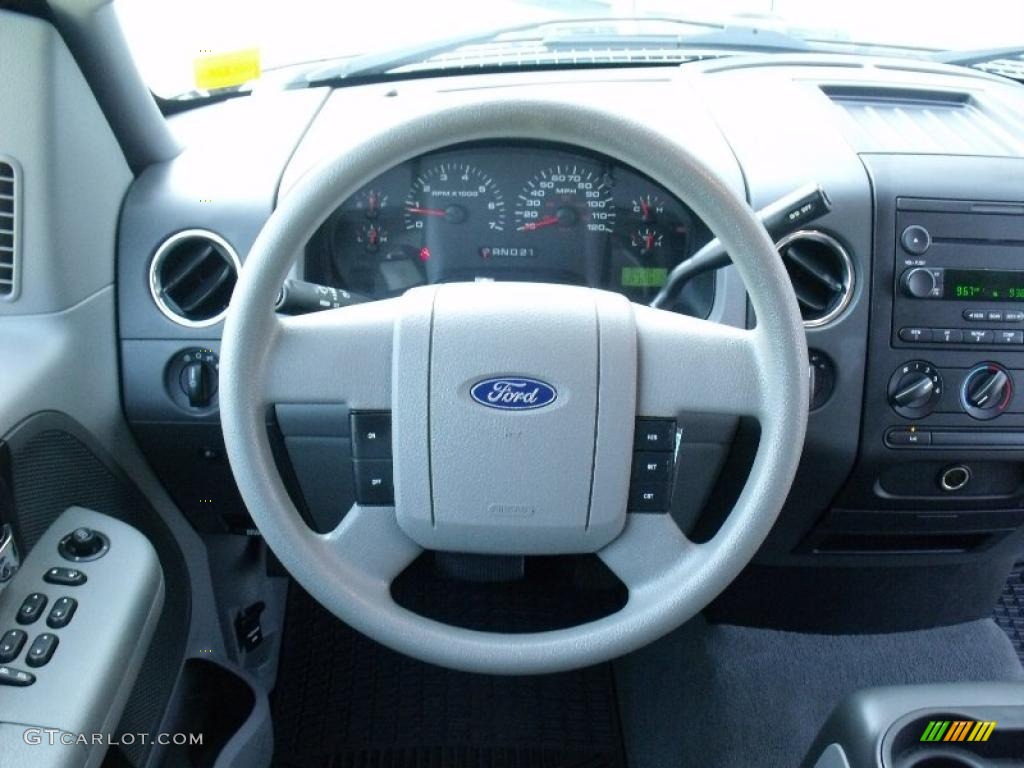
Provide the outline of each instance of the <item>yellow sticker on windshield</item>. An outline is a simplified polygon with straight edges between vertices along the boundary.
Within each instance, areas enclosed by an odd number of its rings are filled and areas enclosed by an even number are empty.
[[[258,78],[261,72],[260,65],[260,53],[258,47],[231,52],[199,56],[194,62],[195,86],[201,90],[212,90],[236,86]]]

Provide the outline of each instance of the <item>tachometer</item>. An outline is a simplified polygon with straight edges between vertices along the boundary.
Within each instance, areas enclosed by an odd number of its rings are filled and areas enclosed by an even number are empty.
[[[493,179],[473,165],[459,162],[445,162],[432,167],[416,178],[404,206],[404,225],[407,230],[421,230],[427,228],[427,220],[436,220],[450,225],[473,224],[491,231],[502,232],[505,227],[505,202]]]
[[[559,165],[542,171],[529,180],[519,197],[515,212],[515,229],[520,232],[532,232],[549,228],[566,232],[583,230],[594,233],[612,233],[614,226],[616,214],[609,180],[585,168]]]

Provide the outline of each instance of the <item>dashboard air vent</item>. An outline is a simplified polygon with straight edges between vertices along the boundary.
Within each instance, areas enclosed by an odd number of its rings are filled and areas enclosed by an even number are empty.
[[[18,293],[18,251],[20,246],[18,227],[19,201],[18,196],[20,179],[14,161],[5,157],[0,157],[0,299],[9,301],[15,299]]]
[[[851,258],[841,244],[830,236],[817,231],[804,230],[792,233],[775,245],[790,277],[806,327],[821,327],[832,321],[844,311],[852,299],[855,275]]]
[[[179,232],[164,241],[157,250],[150,267],[150,288],[153,299],[162,313],[176,323],[190,327],[206,327],[221,321],[226,313],[241,265],[238,257],[233,248],[220,236],[206,230],[192,229]]]

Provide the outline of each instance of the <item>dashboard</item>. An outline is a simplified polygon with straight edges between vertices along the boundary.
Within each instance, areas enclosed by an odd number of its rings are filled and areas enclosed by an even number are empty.
[[[619,292],[635,302],[649,303],[665,284],[669,271],[711,238],[706,226],[680,201],[647,177],[606,157],[558,145],[493,143],[461,146],[421,156],[399,164],[372,181],[339,206],[308,245],[306,279],[374,299],[395,296],[417,285],[458,281],[493,280],[532,281],[584,285]],[[707,317],[714,297],[714,274],[708,273],[691,282],[677,297],[672,310]]]

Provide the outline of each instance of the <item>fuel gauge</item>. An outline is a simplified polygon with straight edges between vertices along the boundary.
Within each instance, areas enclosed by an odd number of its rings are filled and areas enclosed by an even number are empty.
[[[356,209],[362,211],[366,218],[371,219],[375,219],[379,217],[383,209],[387,207],[388,201],[388,196],[373,188],[362,191],[356,198],[354,205]]]

